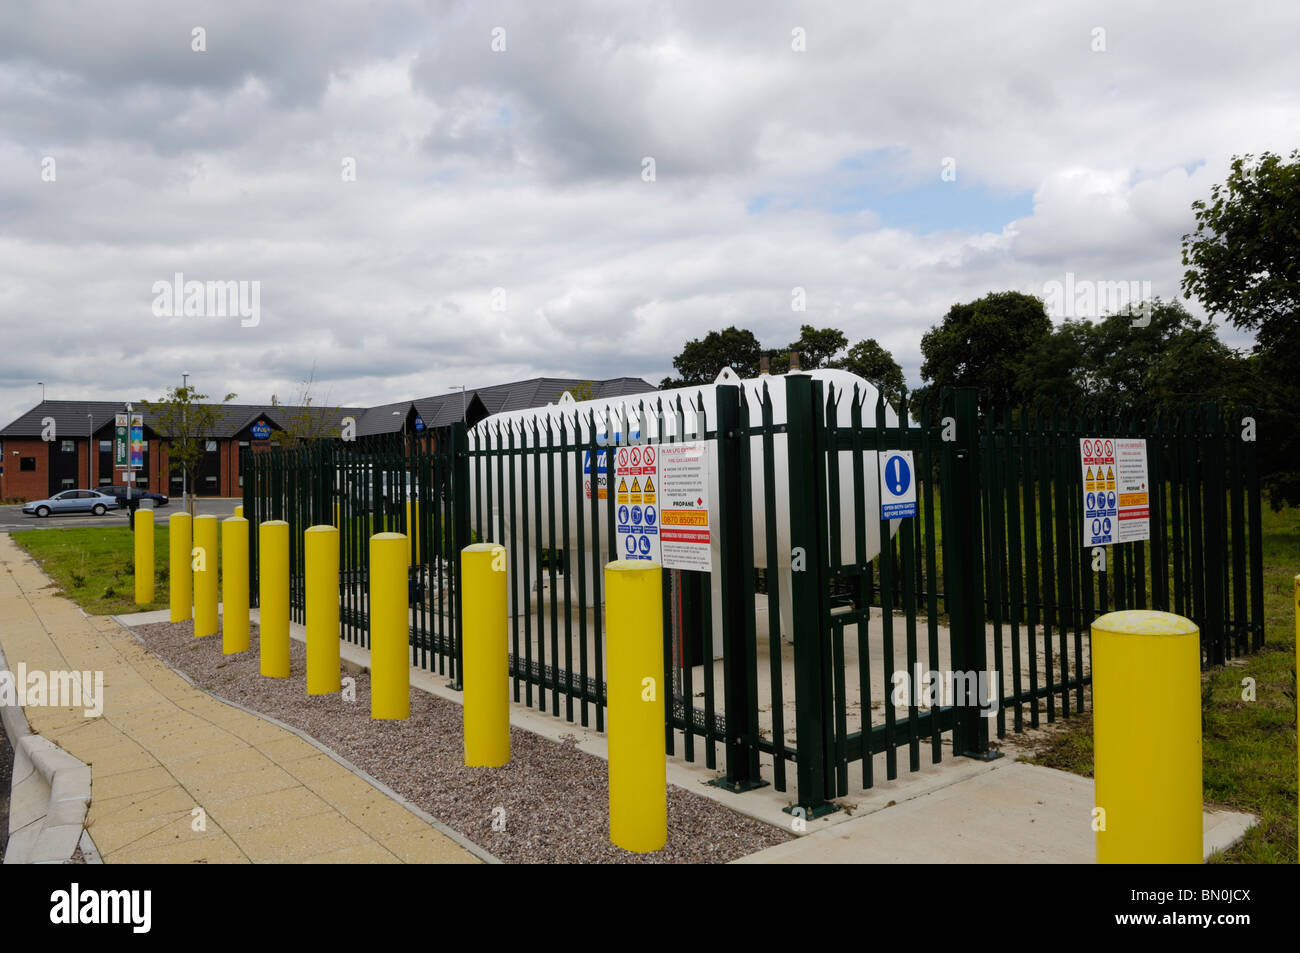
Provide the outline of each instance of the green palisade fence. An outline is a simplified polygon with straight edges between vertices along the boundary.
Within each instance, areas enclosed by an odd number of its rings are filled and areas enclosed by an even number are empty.
[[[1260,493],[1254,443],[1241,437],[1250,410],[1205,405],[1161,413],[1082,408],[981,406],[973,389],[947,390],[909,412],[906,398],[892,424],[884,401],[839,391],[810,375],[792,374],[760,387],[718,385],[716,409],[703,400],[628,399],[629,421],[604,439],[595,414],[486,421],[470,432],[462,423],[417,435],[316,442],[291,449],[244,452],[244,513],[250,521],[250,593],[257,600],[257,523],[280,518],[291,522],[291,612],[303,621],[302,531],[317,522],[339,527],[342,638],[368,646],[368,536],[387,529],[411,538],[411,663],[460,684],[459,551],[473,540],[503,543],[510,577],[509,667],[515,701],[600,731],[605,729],[603,565],[618,554],[613,466],[605,499],[598,492],[599,465],[623,446],[689,439],[707,441],[718,466],[712,525],[720,541],[716,597],[709,574],[665,570],[664,684],[672,689],[664,726],[668,753],[722,771],[718,783],[738,792],[769,783],[786,792],[793,773],[798,807],[814,817],[852,789],[942,760],[945,737],[962,757],[996,758],[996,739],[1085,711],[1090,680],[1089,623],[1110,609],[1158,608],[1188,616],[1201,628],[1204,665],[1215,665],[1263,646]],[[1079,440],[1099,436],[1147,440],[1151,539],[1093,550],[1083,548]],[[878,475],[871,455],[890,448],[914,452],[918,514],[894,526],[860,504]],[[894,674],[991,671],[992,718],[973,705],[891,698]],[[779,564],[802,553],[787,583],[793,629],[783,634]],[[776,421],[772,389],[784,390],[786,420]],[[779,521],[788,519],[791,554],[780,553]],[[878,556],[867,551],[873,529],[883,542]],[[780,503],[774,487],[784,477],[790,490]],[[722,629],[714,639],[715,597]]]

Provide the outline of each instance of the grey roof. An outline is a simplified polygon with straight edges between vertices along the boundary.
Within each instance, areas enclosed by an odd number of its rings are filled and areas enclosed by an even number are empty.
[[[217,423],[207,437],[232,438],[261,417],[282,428],[293,418],[303,414],[340,421],[349,415],[355,419],[357,437],[400,432],[405,424],[417,412],[427,428],[441,427],[461,419],[463,412],[471,424],[491,414],[543,406],[557,401],[564,392],[590,382],[592,398],[604,398],[652,392],[657,388],[638,377],[623,377],[597,381],[541,377],[532,379],[449,393],[371,407],[302,407],[291,405],[251,404],[210,405],[217,411]],[[0,438],[41,436],[43,418],[54,417],[57,437],[85,438],[89,424],[95,433],[112,426],[116,414],[126,411],[124,401],[71,401],[45,400],[0,430]],[[146,431],[154,434],[145,400],[131,401],[136,412],[143,412]]]

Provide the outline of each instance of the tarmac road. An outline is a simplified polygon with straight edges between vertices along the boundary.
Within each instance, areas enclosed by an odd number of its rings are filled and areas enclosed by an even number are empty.
[[[42,518],[23,514],[21,505],[0,506],[0,533],[20,530],[99,526],[128,526],[128,511],[124,509],[110,510],[102,518],[86,513],[58,515]],[[239,498],[198,498],[196,512],[200,515],[213,515],[223,518],[233,515],[234,507],[243,501]],[[155,511],[155,520],[162,524],[171,513],[184,511],[178,499]]]

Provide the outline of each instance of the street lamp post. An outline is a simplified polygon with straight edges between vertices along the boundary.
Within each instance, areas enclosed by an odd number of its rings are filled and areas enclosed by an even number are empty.
[[[467,423],[467,407],[466,386],[462,384],[463,385],[453,385],[448,389],[451,390],[460,389],[462,393],[462,423]]]
[[[42,405],[45,401],[45,382],[37,382],[40,387],[41,387],[42,391],[42,395],[41,399]]]
[[[182,508],[185,512],[189,512],[188,508],[187,489],[187,467],[182,463]],[[182,398],[188,403],[188,395],[187,378],[190,376],[188,372],[182,372],[183,383],[182,390]],[[186,404],[182,403],[182,429],[185,434],[186,439],[188,439],[187,427],[187,419]]]
[[[93,415],[88,412],[88,479],[90,483],[89,489],[95,489],[95,483],[93,470],[94,460],[94,438]]]

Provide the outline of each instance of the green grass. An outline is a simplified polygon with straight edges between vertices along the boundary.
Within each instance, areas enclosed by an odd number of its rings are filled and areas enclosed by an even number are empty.
[[[1202,681],[1203,749],[1203,790],[1206,803],[1256,814],[1260,822],[1238,843],[1215,859],[1229,863],[1297,863],[1296,618],[1293,604],[1294,578],[1300,571],[1300,510],[1291,509],[1275,512],[1264,509],[1265,647],[1259,652],[1205,672]],[[1029,761],[1091,777],[1093,773],[1092,725],[1089,713],[1080,718],[1070,718],[1052,730]],[[1243,700],[1243,679],[1255,679],[1255,701]]]
[[[32,556],[60,590],[91,615],[121,614],[167,608],[169,599],[169,540],[168,527],[165,522],[155,526],[155,583],[154,602],[137,606],[134,596],[134,578],[133,533],[128,527],[90,527],[18,531],[11,534],[14,541]]]

